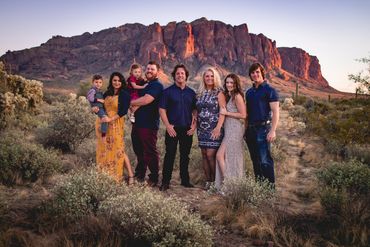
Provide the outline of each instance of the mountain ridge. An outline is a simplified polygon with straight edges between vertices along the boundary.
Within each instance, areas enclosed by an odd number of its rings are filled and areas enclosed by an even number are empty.
[[[319,60],[302,49],[296,48],[276,47],[276,42],[261,34],[249,33],[247,23],[234,26],[202,17],[189,23],[184,21],[178,22],[173,21],[163,26],[156,22],[148,26],[138,23],[130,23],[92,33],[87,32],[72,37],[54,36],[46,42],[37,47],[5,53],[0,58],[13,72],[29,78],[40,80],[46,82],[45,87],[50,82],[61,86],[75,84],[98,73],[108,76],[112,71],[119,71],[126,72],[133,61],[144,65],[150,60],[157,60],[161,65],[165,74],[169,75],[175,64],[182,63],[186,65],[191,72],[190,80],[198,79],[204,66],[216,66],[224,77],[229,72],[237,73],[244,78],[248,78],[248,68],[254,62],[261,62],[268,71],[268,79],[280,84],[281,82],[296,83],[315,90],[330,92],[338,92],[330,86],[322,74]]]

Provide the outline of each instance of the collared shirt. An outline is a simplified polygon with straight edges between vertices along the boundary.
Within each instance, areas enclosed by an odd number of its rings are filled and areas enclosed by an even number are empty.
[[[279,101],[279,97],[277,91],[268,84],[266,80],[256,88],[254,83],[252,88],[247,90],[245,96],[247,109],[248,121],[251,124],[271,120],[271,113],[270,102],[274,102]]]
[[[163,90],[163,86],[158,79],[153,79],[155,80],[150,81],[147,86],[143,89],[139,91],[139,96],[141,97],[147,94],[153,97],[154,99],[150,104],[142,106],[135,112],[135,127],[141,128],[145,128],[157,130],[159,129],[159,113],[158,106]]]
[[[192,122],[192,112],[196,107],[196,94],[194,90],[187,86],[183,89],[182,89],[174,83],[174,84],[164,90],[159,106],[161,108],[166,110],[167,116],[170,124],[174,125],[176,127],[190,127]]]

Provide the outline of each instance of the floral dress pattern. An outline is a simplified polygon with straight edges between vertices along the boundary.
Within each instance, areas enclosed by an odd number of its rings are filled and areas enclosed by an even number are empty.
[[[217,89],[213,89],[211,90],[207,90],[202,93],[198,98],[196,104],[198,113],[197,128],[198,143],[200,148],[209,148],[218,149],[221,143],[223,136],[223,129],[221,130],[221,134],[219,138],[215,140],[211,139],[211,134],[212,130],[216,127],[219,117],[219,112],[218,95],[221,90]]]
[[[118,182],[122,181],[123,176],[125,147],[124,142],[124,118],[122,117],[114,121],[110,122],[108,126],[108,130],[104,142],[100,129],[100,120],[101,119],[97,118],[95,127],[96,131],[97,142],[96,153],[96,159],[98,170],[108,173],[110,175]],[[105,100],[104,106],[109,118],[117,114],[118,110],[118,96],[107,96]]]

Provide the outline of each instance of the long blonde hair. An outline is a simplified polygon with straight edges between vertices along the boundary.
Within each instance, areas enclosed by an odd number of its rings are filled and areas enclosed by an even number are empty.
[[[202,95],[206,89],[205,82],[204,78],[206,73],[209,71],[211,71],[213,73],[214,79],[214,88],[212,89],[217,89],[222,90],[222,88],[221,79],[219,74],[217,70],[211,67],[209,68],[207,68],[203,73],[202,78],[202,82],[199,87],[197,92],[198,96]]]

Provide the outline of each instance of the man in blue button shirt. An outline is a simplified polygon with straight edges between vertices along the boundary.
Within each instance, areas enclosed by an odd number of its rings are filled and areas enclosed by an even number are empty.
[[[170,182],[172,175],[173,168],[178,142],[180,149],[180,169],[181,185],[188,188],[194,187],[190,182],[188,169],[189,159],[189,155],[192,144],[192,139],[196,126],[196,95],[195,91],[187,86],[186,83],[189,73],[185,66],[181,64],[175,66],[172,75],[175,82],[174,84],[164,90],[159,106],[159,111],[162,121],[166,127],[166,134],[165,139],[166,151],[163,166],[161,191],[166,191],[169,187]]]
[[[266,179],[273,184],[275,183],[274,168],[274,162],[271,156],[270,143],[276,139],[276,130],[279,119],[279,99],[276,90],[270,86],[265,78],[265,68],[259,63],[253,63],[249,70],[249,75],[253,83],[253,87],[246,91],[245,99],[246,97],[247,115],[247,128],[245,134],[246,141],[253,164],[254,172],[256,179]]]

